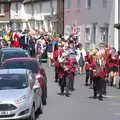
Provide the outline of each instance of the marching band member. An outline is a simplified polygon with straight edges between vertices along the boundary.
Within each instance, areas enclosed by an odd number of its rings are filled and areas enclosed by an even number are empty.
[[[93,70],[93,86],[94,96],[92,97],[97,98],[97,94],[99,93],[99,100],[103,100],[103,96],[101,95],[106,94],[106,88],[105,79],[107,75],[107,73],[104,67],[105,66],[100,66],[102,67],[98,67],[98,68]]]
[[[86,52],[85,61],[85,66],[86,76],[85,85],[88,86],[88,81],[90,78],[90,73],[91,63],[90,65],[91,61],[91,60],[89,52]]]

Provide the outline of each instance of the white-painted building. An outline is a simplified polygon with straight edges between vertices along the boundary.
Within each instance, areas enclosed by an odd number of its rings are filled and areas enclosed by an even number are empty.
[[[26,14],[24,8],[24,4],[21,2],[12,2],[11,4],[10,13],[10,17],[12,28],[15,30],[19,30],[17,29],[22,30],[26,28],[26,26],[27,19]]]
[[[57,9],[57,0],[52,0],[52,3],[51,0],[41,1],[43,0],[38,0],[36,1],[32,0],[32,3],[31,0],[27,0],[23,2],[12,2],[11,5],[11,23],[13,23],[14,29],[21,29],[21,30],[33,28],[31,29],[37,29],[47,31],[45,32],[51,31],[55,31],[54,24],[54,19],[52,19],[56,17]]]

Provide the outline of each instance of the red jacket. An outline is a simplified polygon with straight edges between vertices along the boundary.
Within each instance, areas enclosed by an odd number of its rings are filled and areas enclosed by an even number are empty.
[[[93,60],[91,64],[91,68],[93,69],[97,69],[97,61],[95,60]]]
[[[53,54],[53,57],[55,66],[59,68],[60,66],[58,59],[59,56],[63,56],[62,55],[63,50],[58,50],[60,49],[56,50]]]
[[[96,77],[100,77],[98,78],[105,79],[108,75],[108,73],[104,67],[102,70],[98,71],[97,70],[93,72],[93,76]]]
[[[69,71],[72,72],[76,72],[76,67],[75,67],[77,64],[77,62],[75,58],[66,58],[66,64],[68,68]]]
[[[86,62],[90,63],[91,61],[91,57],[88,55],[86,55],[85,58],[85,62]]]
[[[87,63],[85,66],[85,70],[90,70],[91,66],[91,64]]]
[[[60,64],[59,69],[58,78],[64,78],[65,77],[65,73],[64,70]]]
[[[117,67],[118,66],[117,63],[117,56],[114,56],[114,58],[111,57],[110,61],[109,59],[109,68]]]
[[[13,47],[16,48],[20,48],[20,44],[19,41],[15,41],[14,39],[13,43]]]

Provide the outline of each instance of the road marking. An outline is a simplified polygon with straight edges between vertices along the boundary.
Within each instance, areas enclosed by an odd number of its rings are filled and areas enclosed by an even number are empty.
[[[113,96],[112,96],[107,95],[103,97],[107,98],[120,98],[120,96]]]
[[[114,115],[119,116],[120,116],[120,113],[114,113]]]

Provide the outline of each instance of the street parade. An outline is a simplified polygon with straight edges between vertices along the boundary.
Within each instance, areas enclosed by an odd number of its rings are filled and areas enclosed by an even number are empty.
[[[21,48],[28,50],[31,56],[34,57],[40,62],[45,58],[49,67],[54,67],[55,71],[55,77],[54,81],[59,84],[60,90],[59,96],[60,95],[64,95],[64,93],[67,97],[71,96],[69,91],[74,91],[75,89],[74,82],[75,84],[75,79],[74,79],[76,74],[81,74],[79,75],[85,74],[86,76],[84,79],[84,85],[89,87],[94,90],[93,91],[93,98],[97,98],[97,94],[99,94],[98,98],[100,99],[98,100],[103,100],[103,95],[107,95],[106,87],[109,86],[113,87],[120,88],[120,51],[118,51],[110,45],[109,46],[102,43],[97,47],[91,50],[85,50],[82,44],[78,41],[76,36],[72,35],[66,40],[64,37],[59,35],[59,34],[55,35],[51,35],[47,33],[39,33],[39,31],[28,31],[26,30],[22,32],[23,31],[16,31],[14,32],[10,31],[7,33],[4,29],[1,33],[0,41],[1,47],[1,49],[6,47]]]
[[[0,120],[120,120],[120,8],[120,0],[0,0]]]

